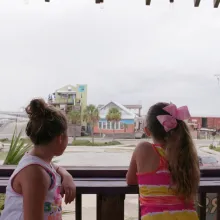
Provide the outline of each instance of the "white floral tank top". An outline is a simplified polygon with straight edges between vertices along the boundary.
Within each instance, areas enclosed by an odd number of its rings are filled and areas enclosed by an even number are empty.
[[[35,156],[29,155],[31,154],[26,154],[21,160],[14,172],[10,178],[8,185],[6,189],[6,196],[4,209],[1,214],[0,220],[23,220],[23,196],[17,193],[13,190],[11,182],[15,175],[19,173],[22,169],[30,165],[34,164],[39,165],[44,168],[50,177],[51,181],[51,184],[48,190],[48,191],[44,204],[44,220],[62,220],[62,198],[60,194],[61,183],[61,179],[60,175],[56,172],[52,165],[50,165],[45,162],[39,158]]]

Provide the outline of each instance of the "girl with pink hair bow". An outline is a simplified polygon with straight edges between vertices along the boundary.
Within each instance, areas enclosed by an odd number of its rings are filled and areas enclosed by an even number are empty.
[[[197,152],[188,128],[185,122],[190,116],[187,105],[179,108],[177,108],[174,104],[162,103],[157,103],[150,108],[147,115],[145,131],[147,135],[152,137],[153,143],[145,142],[139,144],[136,148],[132,156],[126,178],[129,185],[138,184],[139,186],[141,217],[142,220],[162,220],[166,219],[173,220],[199,220],[195,208],[195,200],[199,184],[200,174]]]

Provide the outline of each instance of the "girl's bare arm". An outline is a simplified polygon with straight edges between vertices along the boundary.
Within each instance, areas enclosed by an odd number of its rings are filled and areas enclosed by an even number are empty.
[[[62,178],[62,179],[66,176],[71,176],[69,172],[64,168],[60,166],[58,166],[54,164],[53,165],[53,166],[56,171]]]
[[[130,163],[130,165],[126,176],[126,180],[128,185],[137,185],[138,181],[137,183],[137,177],[136,175],[137,171],[136,156],[136,149],[133,153]]]
[[[43,168],[37,165],[31,165],[27,167],[22,171],[21,172],[19,177],[23,196],[24,220],[44,220],[44,204],[45,200],[50,184],[50,180],[49,176]]]

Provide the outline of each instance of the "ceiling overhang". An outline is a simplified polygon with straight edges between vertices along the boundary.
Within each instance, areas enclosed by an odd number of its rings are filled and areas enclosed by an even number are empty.
[[[219,4],[220,4],[220,0],[213,0],[213,4],[214,8],[218,8]],[[201,0],[194,0],[194,5],[195,7],[199,7]],[[104,3],[104,0],[95,0],[95,3],[98,4]],[[144,0],[146,1],[146,5],[149,6],[150,6],[151,2],[153,1],[151,0]],[[170,3],[174,3],[174,0],[169,0]],[[45,2],[50,2],[50,0],[45,0]]]

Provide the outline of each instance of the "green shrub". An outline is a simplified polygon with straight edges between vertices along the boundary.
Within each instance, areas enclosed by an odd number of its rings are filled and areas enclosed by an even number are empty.
[[[32,143],[30,139],[28,138],[20,138],[20,140],[26,143]]]
[[[0,194],[0,213],[1,213],[1,212],[4,208],[5,194]],[[0,215],[1,215],[1,214],[0,214]]]
[[[115,140],[108,143],[111,145],[120,145],[122,144],[118,141]]]
[[[22,131],[20,131],[17,135],[17,130],[16,127],[10,144],[9,150],[6,157],[4,161],[4,165],[17,165],[26,152],[27,152],[33,147],[32,143],[27,143],[22,139],[21,138]]]
[[[2,138],[1,140],[0,138],[0,142],[4,143],[5,142],[9,142],[9,139],[7,138]]]
[[[92,143],[88,140],[76,140],[72,142],[72,145],[75,146],[88,146],[89,143]]]
[[[215,149],[216,147],[212,144],[210,144],[209,147],[209,149]]]
[[[212,145],[212,143],[209,147],[209,149],[219,152],[220,152],[220,146],[216,146],[218,147]]]

